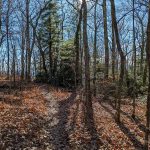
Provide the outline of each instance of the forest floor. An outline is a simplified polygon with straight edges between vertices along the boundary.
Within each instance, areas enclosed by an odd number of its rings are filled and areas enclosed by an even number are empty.
[[[35,84],[34,83],[28,84],[18,82],[16,88],[11,87],[12,82],[1,80],[0,83],[0,150],[19,150],[23,149],[28,150],[99,150],[140,150],[144,149],[144,133],[146,129],[145,126],[145,104],[138,102],[136,108],[136,118],[134,121],[131,116],[132,108],[129,104],[128,100],[122,105],[121,118],[121,123],[117,123],[114,118],[116,111],[111,103],[102,100],[101,97],[93,98],[93,114],[91,114],[93,119],[92,128],[92,132],[90,132],[84,122],[84,106],[79,92],[76,93],[54,88],[47,85]]]

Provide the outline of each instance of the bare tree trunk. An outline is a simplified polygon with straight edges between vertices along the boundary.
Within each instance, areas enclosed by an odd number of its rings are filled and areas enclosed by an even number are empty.
[[[24,60],[25,56],[24,57],[25,47],[25,36],[24,29],[22,29],[22,33],[21,37],[22,35],[21,39],[22,37],[21,50],[21,80],[24,80],[24,73],[25,69],[23,68],[25,68],[25,64]]]
[[[16,85],[16,49],[14,44],[12,45],[13,53],[13,62],[12,67],[13,77],[13,82],[15,87]]]
[[[86,100],[89,101],[91,96],[90,91],[90,73],[89,58],[89,53],[88,44],[87,29],[87,4],[85,0],[83,0],[83,8],[84,6],[83,15],[83,42],[85,57],[85,67],[86,65],[85,70],[85,86],[86,96]]]
[[[116,55],[115,42],[114,28],[113,22],[112,24],[112,70],[113,82],[115,79],[115,69],[116,59]]]
[[[93,75],[94,73],[93,82],[93,93],[95,97],[96,95],[96,76],[97,72],[96,68],[97,64],[96,66],[97,52],[97,23],[96,18],[97,20],[97,13],[96,15],[97,11],[96,13],[97,9],[97,4],[98,0],[95,1],[94,16],[94,27],[95,25],[94,32],[94,43],[93,58],[94,59],[93,66]]]
[[[81,65],[80,70],[80,76],[81,82],[81,86],[83,86],[83,66],[82,68],[83,64],[83,57],[84,53],[83,55],[84,51],[83,53],[82,39],[82,33],[81,29],[83,28],[80,28],[80,67]]]
[[[53,64],[52,55],[52,42],[50,37],[49,48],[49,76],[51,80],[52,76],[52,68]]]
[[[85,102],[85,108],[86,106],[85,113],[86,117],[84,118],[86,119],[85,122],[86,124],[90,125],[91,117],[91,113],[90,111],[92,107],[91,95],[90,86],[90,73],[89,58],[90,55],[89,54],[88,42],[87,31],[87,5],[86,0],[83,0],[83,45],[85,56],[85,99],[86,97]]]
[[[61,7],[62,16],[61,29],[61,38],[63,42],[64,39],[64,28],[65,14],[63,8],[64,7],[63,4],[63,0],[61,0],[61,5],[62,9]]]
[[[9,32],[9,31],[8,27],[9,28],[7,23],[6,27],[7,41],[7,79],[9,79],[10,75],[9,77],[10,73],[10,52],[9,39],[9,34],[8,36]]]
[[[1,40],[1,36],[2,32],[1,34],[2,21],[2,0],[0,0],[0,38]]]
[[[47,70],[45,58],[45,54],[43,50],[42,51],[42,47],[40,37],[36,36],[38,42],[38,46],[42,60],[42,65],[43,69],[47,75],[48,70],[47,72]]]
[[[121,106],[121,95],[123,83],[125,70],[125,57],[123,51],[121,47],[119,35],[117,22],[116,17],[116,13],[114,0],[111,0],[111,11],[112,19],[114,27],[115,33],[116,42],[119,55],[120,55],[121,62],[120,71],[121,69],[120,74],[119,80],[118,91],[118,98],[117,113],[117,118],[116,118],[118,122],[120,122],[120,118]]]
[[[9,75],[10,73],[10,50],[9,37],[9,22],[10,8],[10,0],[8,0],[7,4],[7,8],[6,19],[6,36],[7,40],[6,38],[7,44],[7,79],[11,78],[10,77]]]
[[[75,77],[76,79],[75,80],[75,84],[76,88],[80,83],[80,79],[81,81],[80,76],[80,70],[79,66],[81,65],[79,65],[80,61],[79,63],[80,58],[79,60],[80,54],[79,56],[80,48],[79,33],[81,28],[82,14],[82,9],[83,5],[82,3],[79,14],[79,18],[77,26],[77,30],[76,30],[74,43],[75,47],[76,54],[75,67],[75,75],[76,73]]]
[[[132,113],[132,117],[135,118],[135,108],[136,110],[135,105],[136,102],[135,101],[136,96],[135,98],[136,84],[135,86],[136,80],[136,52],[135,37],[135,15],[134,17],[135,13],[134,15],[135,9],[134,11],[135,7],[134,4],[135,6],[135,1],[133,0],[133,53],[134,67],[134,80],[133,87],[134,85],[133,90],[133,103],[132,104],[133,108]]]
[[[135,36],[135,15],[134,17],[135,13],[134,15],[135,10],[134,12],[135,6],[134,7],[135,3],[135,0],[133,0],[133,53],[134,67],[134,77],[136,80],[136,46],[135,41],[136,43],[135,39],[136,41]]]
[[[145,85],[147,81],[147,72],[148,70],[147,61],[145,61],[144,71],[143,76],[143,85]],[[146,59],[147,59],[147,58],[146,57]]]
[[[34,72],[33,76],[36,76],[37,72],[37,68],[36,55],[34,50],[33,52],[33,60],[34,68]]]
[[[105,79],[108,79],[109,71],[109,53],[108,40],[108,36],[107,21],[107,11],[106,0],[103,0],[103,13],[104,27],[104,38],[105,52]]]
[[[143,24],[141,24],[142,34],[142,42],[141,51],[141,55],[140,68],[140,74],[143,75],[143,67],[144,59],[145,45],[145,36]]]
[[[27,58],[27,63],[26,61],[27,65],[27,69],[26,67],[27,71],[27,80],[30,81],[31,79],[31,70],[30,72],[31,66],[31,57],[30,42],[30,29],[29,14],[29,6],[30,0],[26,0],[26,44]]]
[[[150,131],[150,7],[149,9],[148,21],[147,30],[147,39],[146,46],[147,60],[149,71],[149,83],[148,90],[147,105],[146,118],[147,122],[146,124],[147,130],[145,134],[145,149],[148,150],[149,148]],[[149,1],[149,7],[150,5],[150,0]]]
[[[2,0],[0,0],[0,45],[1,47],[3,40],[3,36],[4,38],[2,31],[2,10],[3,6],[2,5]]]
[[[53,65],[52,54],[52,43],[53,45],[52,40],[51,31],[52,33],[51,28],[51,15],[49,18],[49,22],[50,28],[49,26],[50,31],[48,32],[50,32],[49,37],[49,76],[51,81],[52,75],[52,69]]]

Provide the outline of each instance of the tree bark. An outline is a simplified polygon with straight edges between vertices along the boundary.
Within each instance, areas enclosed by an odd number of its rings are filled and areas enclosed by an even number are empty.
[[[10,9],[10,0],[8,0],[7,5],[6,19],[6,35],[7,49],[7,79],[9,79],[10,75],[10,50],[9,37],[9,23]]]
[[[13,53],[13,60],[12,67],[13,77],[13,82],[15,87],[16,85],[16,48],[14,44],[12,45]]]
[[[114,0],[109,1],[111,2],[111,9],[112,21],[114,26],[115,34],[116,41],[118,53],[119,53],[121,61],[120,68],[120,74],[119,79],[118,90],[117,94],[118,92],[118,97],[117,112],[117,118],[116,118],[118,122],[120,122],[120,118],[121,106],[121,95],[123,83],[125,70],[125,56],[123,51],[121,47],[119,34],[118,29],[117,21],[116,17],[116,13]]]
[[[47,75],[48,70],[47,72],[47,70],[45,58],[45,54],[43,50],[42,51],[42,47],[40,37],[36,36],[38,42],[38,46],[42,60],[42,65],[43,69]]]
[[[143,64],[144,60],[145,46],[145,36],[143,24],[141,24],[142,36],[142,40],[141,51],[141,55],[140,68],[140,74],[143,75]]]
[[[135,107],[136,100],[134,99],[136,99],[135,95],[136,87],[135,82],[136,84],[136,46],[135,41],[136,43],[135,39],[136,41],[135,36],[135,15],[134,17],[135,13],[134,15],[135,9],[134,11],[135,7],[135,0],[133,0],[133,53],[134,67],[134,80],[133,87],[134,85],[133,90],[133,103],[132,104],[133,108],[132,113],[132,117],[135,118],[135,113],[136,105]]]
[[[24,58],[25,58],[24,54],[25,50],[25,38],[24,27],[23,27],[22,31],[21,35],[22,33],[21,38],[22,38],[21,41],[22,39],[21,46],[21,80],[24,80],[24,73],[25,69],[24,71],[25,65]]]
[[[29,14],[29,6],[30,0],[26,0],[26,45],[27,57],[26,55],[27,59],[27,63],[26,61],[27,65],[27,69],[26,67],[27,71],[26,69],[27,73],[27,77],[26,77],[28,82],[29,81],[31,80],[31,69],[30,71],[31,67],[31,57],[30,42],[30,29]]]
[[[52,44],[52,38],[51,33],[52,35],[51,26],[51,15],[49,18],[49,26],[50,24],[49,31],[49,76],[51,81],[52,75],[52,69],[53,65],[52,54],[52,46],[53,42]]]
[[[0,0],[0,38],[1,40],[1,36],[2,32],[1,34],[2,29],[1,31],[2,23],[2,0]]]
[[[114,28],[113,22],[112,24],[112,73],[113,81],[115,81],[115,69],[116,67],[115,68],[116,60],[116,55],[115,42]]]
[[[107,21],[107,11],[106,0],[103,0],[103,17],[104,31],[104,38],[105,52],[105,79],[108,79],[109,71],[109,53],[108,40],[108,36]]]
[[[95,97],[96,95],[96,79],[97,69],[96,71],[97,67],[96,69],[97,64],[96,66],[97,52],[97,19],[96,21],[97,17],[97,13],[96,15],[97,11],[96,13],[97,9],[97,6],[98,0],[95,1],[94,16],[94,43],[93,58],[94,62],[93,63],[93,75],[94,73],[93,80],[93,93]]]
[[[77,30],[76,30],[74,43],[75,47],[75,52],[76,52],[75,56],[76,54],[75,67],[75,75],[76,73],[75,77],[76,75],[75,79],[76,77],[75,81],[76,79],[75,84],[76,88],[81,82],[79,81],[81,80],[80,77],[80,70],[79,65],[80,67],[79,63],[80,65],[79,59],[80,61],[79,56],[80,58],[79,52],[80,54],[80,43],[79,39],[80,41],[79,34],[81,28],[82,14],[82,9],[83,5],[82,3],[79,14],[79,18],[77,26]]]
[[[150,131],[150,7],[149,10],[148,18],[147,33],[147,37],[146,48],[147,60],[149,71],[148,69],[149,73],[149,81],[148,92],[147,103],[146,118],[146,124],[147,130],[145,134],[145,149],[148,150],[149,148]],[[150,0],[149,1],[149,8],[150,6]]]
[[[87,5],[86,0],[83,0],[83,45],[85,57],[85,99],[86,97],[85,102],[85,108],[86,106],[85,113],[85,123],[89,125],[90,125],[91,118],[91,114],[90,111],[92,107],[91,95],[90,86],[90,72],[89,57],[88,39],[87,34]]]

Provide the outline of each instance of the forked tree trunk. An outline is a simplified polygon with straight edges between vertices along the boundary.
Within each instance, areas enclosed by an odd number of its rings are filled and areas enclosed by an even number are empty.
[[[117,114],[116,118],[118,122],[120,122],[120,118],[121,106],[121,95],[123,83],[125,70],[125,58],[122,48],[121,49],[120,39],[119,35],[117,22],[116,17],[116,13],[114,0],[110,0],[111,2],[111,10],[112,20],[114,27],[116,41],[118,53],[119,53],[121,61],[120,68],[120,74],[118,88],[118,99],[117,110]]]

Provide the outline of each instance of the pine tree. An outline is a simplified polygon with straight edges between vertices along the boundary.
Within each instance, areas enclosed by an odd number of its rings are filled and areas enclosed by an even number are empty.
[[[58,50],[58,45],[60,40],[59,35],[60,30],[59,27],[59,21],[60,23],[58,12],[58,7],[56,1],[52,0],[51,0],[47,6],[41,18],[41,22],[40,27],[38,33],[38,37],[40,37],[40,39],[42,46],[45,50],[46,58],[47,58],[49,63],[48,64],[49,70],[48,68],[49,78],[51,80],[55,73],[55,67],[54,67],[57,56]]]

